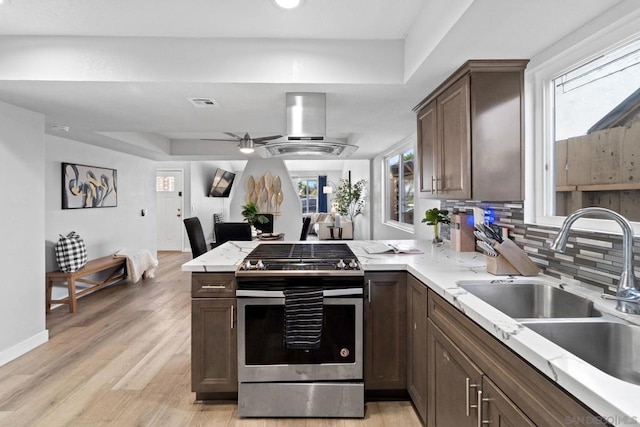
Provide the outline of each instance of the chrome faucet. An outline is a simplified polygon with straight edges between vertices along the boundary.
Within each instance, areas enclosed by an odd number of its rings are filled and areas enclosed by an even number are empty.
[[[621,226],[623,233],[623,266],[622,273],[619,280],[615,297],[611,297],[603,294],[603,298],[611,298],[617,301],[616,309],[624,313],[636,314],[640,314],[640,288],[637,283],[634,271],[634,263],[633,240],[634,234],[632,226],[628,220],[616,212],[604,208],[594,207],[587,207],[574,212],[565,219],[560,231],[554,240],[550,247],[553,251],[563,253],[567,243],[569,230],[575,221],[579,218],[588,215],[597,215],[607,217],[614,220]]]

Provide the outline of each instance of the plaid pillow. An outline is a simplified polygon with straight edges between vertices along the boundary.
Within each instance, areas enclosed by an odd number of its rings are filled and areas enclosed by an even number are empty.
[[[60,270],[67,273],[76,271],[83,267],[87,263],[88,257],[84,241],[79,235],[72,231],[66,236],[60,235],[60,238],[55,246],[56,259],[59,266]]]

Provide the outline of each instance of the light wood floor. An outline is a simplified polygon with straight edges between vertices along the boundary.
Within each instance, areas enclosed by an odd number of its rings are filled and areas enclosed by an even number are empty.
[[[79,299],[79,312],[70,315],[66,306],[56,309],[46,318],[51,340],[38,348],[0,368],[0,425],[13,426],[197,426],[201,425],[224,426],[421,426],[410,402],[367,402],[366,416],[363,420],[321,419],[237,419],[237,405],[231,402],[195,404],[190,385],[190,274],[180,271],[180,265],[192,258],[189,253],[161,252],[155,279],[147,279],[135,284],[116,285]]]

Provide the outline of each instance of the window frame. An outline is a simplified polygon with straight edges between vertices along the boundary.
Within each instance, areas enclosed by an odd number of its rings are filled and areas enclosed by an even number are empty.
[[[619,11],[620,17],[601,17],[601,21],[608,18],[605,24],[594,22],[582,28],[532,59],[525,73],[525,142],[526,176],[524,210],[526,224],[559,228],[566,217],[550,215],[554,194],[552,190],[554,181],[553,173],[555,169],[554,154],[551,143],[554,139],[553,92],[553,80],[571,70],[593,60],[602,54],[611,51],[640,38],[640,12]],[[620,227],[612,220],[580,218],[574,227],[588,231],[621,234]],[[636,235],[640,235],[640,222],[632,223]]]
[[[417,150],[417,143],[414,141],[401,145],[393,150],[385,154],[382,159],[382,184],[383,194],[382,203],[383,223],[403,230],[412,232],[414,228],[415,217],[416,185],[415,162]],[[409,151],[413,151],[414,157],[413,195],[414,201],[414,217],[411,223],[404,222],[396,220],[390,218],[390,214],[389,195],[391,190],[390,186],[388,161],[395,156],[399,156],[399,165],[403,165],[402,156]],[[399,166],[400,176],[401,178],[400,182],[404,182],[403,174],[404,168]],[[400,202],[402,204],[402,197]]]
[[[319,180],[318,176],[313,176],[305,177],[301,176],[296,178],[296,187],[298,196],[301,203],[301,213],[305,214],[318,213],[319,197],[320,190],[318,186],[319,186]],[[303,198],[300,197],[299,190],[300,183],[304,181],[308,183],[306,184],[307,193],[304,198],[307,200],[307,212],[305,212],[302,203]],[[316,190],[316,196],[310,196],[308,191],[309,187],[308,182],[310,181],[314,181]],[[312,212],[309,211],[309,199],[315,199],[316,201],[315,205],[316,209]]]

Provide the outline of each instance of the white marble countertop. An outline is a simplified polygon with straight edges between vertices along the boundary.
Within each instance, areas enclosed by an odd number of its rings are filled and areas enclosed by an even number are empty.
[[[362,264],[365,271],[406,270],[428,286],[550,378],[613,425],[628,425],[640,422],[640,386],[617,379],[601,371],[529,329],[524,325],[494,308],[457,285],[460,281],[505,279],[496,285],[508,286],[508,281],[542,281],[556,287],[563,283],[563,289],[593,299],[595,308],[602,312],[628,322],[640,324],[640,316],[626,315],[616,311],[614,301],[604,300],[596,293],[580,286],[574,281],[560,280],[542,275],[533,278],[502,276],[495,276],[486,272],[486,256],[479,253],[459,253],[452,250],[446,245],[437,246],[425,241],[402,240],[385,242],[415,247],[421,249],[423,254],[370,254],[364,249],[379,241],[344,241],[348,244]],[[229,242],[183,265],[181,270],[195,272],[232,272],[250,251],[261,242]]]

